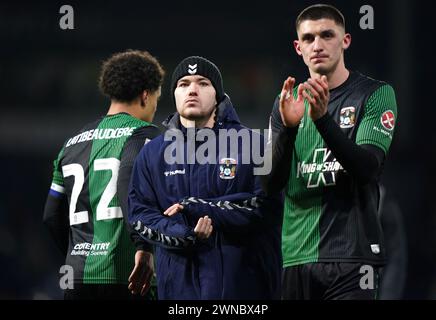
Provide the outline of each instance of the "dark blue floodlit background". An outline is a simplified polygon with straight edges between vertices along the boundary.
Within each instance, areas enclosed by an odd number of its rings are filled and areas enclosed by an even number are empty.
[[[90,121],[105,113],[110,102],[98,93],[97,85],[100,63],[112,53],[130,48],[147,50],[159,58],[167,73],[155,121],[159,123],[174,109],[169,94],[169,81],[172,70],[180,60],[189,55],[202,55],[214,61],[222,71],[225,91],[231,98],[243,122],[253,128],[267,128],[270,109],[285,77],[292,74],[300,82],[309,77],[306,68],[293,49],[292,42],[295,38],[294,21],[298,12],[316,1],[126,1],[39,2],[1,1],[0,6],[0,165],[0,299],[41,299],[62,297],[57,283],[62,258],[41,223],[45,199],[50,185],[52,164],[64,140]],[[433,121],[435,117],[433,80],[434,59],[429,37],[432,29],[431,5],[423,1],[392,0],[376,1],[325,1],[337,6],[346,16],[348,30],[353,36],[352,46],[346,53],[346,66],[393,84],[397,95],[399,115],[396,132],[382,180],[387,191],[385,205],[388,219],[395,227],[387,229],[394,240],[390,247],[396,258],[393,269],[394,297],[408,299],[436,298],[436,226],[433,175],[436,151]],[[59,9],[65,3],[74,8],[74,30],[60,30],[59,25]],[[369,4],[374,8],[375,30],[363,30],[359,27],[360,7]]]

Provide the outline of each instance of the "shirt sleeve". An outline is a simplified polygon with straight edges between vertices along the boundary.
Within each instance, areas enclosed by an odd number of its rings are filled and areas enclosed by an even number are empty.
[[[60,160],[63,154],[63,148],[53,164],[53,176],[51,185],[44,209],[43,222],[48,229],[57,246],[65,256],[67,254],[69,238],[69,214],[68,201],[66,196],[63,177],[60,167]]]
[[[397,107],[394,89],[389,85],[383,85],[372,94],[365,105],[363,117],[360,123],[356,137],[356,143],[360,145],[367,144],[373,145],[383,150],[386,155],[388,151],[393,137],[397,116]]]
[[[380,148],[370,144],[357,145],[354,141],[350,140],[342,131],[339,126],[327,112],[324,116],[314,122],[320,134],[337,159],[348,173],[361,183],[365,184],[377,178],[384,162],[384,152]]]

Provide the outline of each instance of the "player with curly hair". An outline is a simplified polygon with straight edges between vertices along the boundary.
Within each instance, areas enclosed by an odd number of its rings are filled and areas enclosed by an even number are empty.
[[[66,264],[72,267],[74,271],[73,288],[65,289],[65,299],[128,299],[138,292],[151,298],[150,285],[153,274],[153,263],[152,248],[122,220],[127,213],[127,191],[134,160],[144,144],[159,134],[158,128],[151,124],[156,110],[164,75],[164,70],[157,60],[147,52],[130,50],[115,54],[103,63],[99,83],[101,92],[112,100],[106,115],[85,126],[76,134],[66,140],[54,164],[53,179],[45,207],[44,222],[50,231],[56,244],[66,257]]]

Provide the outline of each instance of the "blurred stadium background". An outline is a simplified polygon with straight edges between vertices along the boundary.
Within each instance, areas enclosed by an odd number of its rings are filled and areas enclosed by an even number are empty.
[[[266,128],[273,101],[286,77],[293,74],[300,82],[308,77],[305,66],[293,50],[292,41],[295,37],[294,20],[299,11],[316,1],[172,1],[124,1],[43,2],[1,1],[0,6],[0,162],[2,170],[0,181],[0,299],[46,299],[62,297],[58,284],[58,272],[63,260],[41,223],[43,209],[51,178],[52,163],[63,142],[86,123],[105,113],[109,102],[98,92],[97,81],[101,61],[113,53],[127,49],[145,49],[159,58],[168,73],[156,117],[157,124],[175,109],[169,97],[169,80],[173,69],[180,60],[189,55],[202,55],[215,62],[223,73],[225,91],[229,94],[243,122],[252,128]],[[433,174],[436,153],[434,128],[431,122],[436,114],[433,103],[434,67],[431,34],[433,29],[430,5],[422,1],[400,0],[360,1],[324,1],[338,7],[346,17],[348,30],[353,36],[352,46],[346,53],[346,66],[392,84],[396,90],[399,114],[395,136],[382,180],[387,192],[386,209],[394,226],[392,250],[398,259],[394,265],[395,297],[407,299],[436,299],[436,227]],[[371,4],[375,13],[375,30],[359,29],[360,6]],[[74,7],[74,30],[59,29],[60,8],[64,3]]]

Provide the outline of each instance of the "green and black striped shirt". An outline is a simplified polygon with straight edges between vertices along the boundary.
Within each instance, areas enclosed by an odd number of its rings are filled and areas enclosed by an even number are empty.
[[[65,215],[64,219],[57,218],[56,221],[66,221],[69,235],[66,257],[66,264],[72,266],[74,271],[74,282],[88,284],[127,284],[134,265],[135,247],[131,239],[132,235],[124,221],[123,205],[119,196],[122,191],[126,196],[127,190],[117,190],[117,185],[120,169],[124,164],[121,157],[125,154],[131,154],[132,159],[128,161],[132,166],[134,158],[139,150],[124,150],[129,148],[131,139],[140,140],[139,148],[144,145],[147,139],[151,139],[159,134],[159,129],[126,113],[120,113],[113,115],[106,116],[86,126],[76,135],[67,140],[54,163],[54,168],[52,184],[45,212],[45,220],[49,220],[56,215]],[[66,195],[63,199],[68,202],[68,210],[65,212],[55,209],[54,198]],[[60,235],[59,242],[63,241]]]
[[[289,178],[285,187],[285,204],[282,234],[282,247],[284,267],[314,262],[360,262],[374,264],[384,264],[385,252],[382,232],[377,215],[380,195],[379,194],[378,177],[367,183],[362,183],[354,176],[345,170],[321,135],[317,127],[308,114],[308,104],[305,100],[306,111],[296,134],[294,145],[284,146],[292,149]],[[348,79],[340,86],[330,91],[330,98],[328,112],[343,134],[355,144],[375,147],[386,157],[393,137],[397,113],[395,94],[390,85],[367,77],[357,72],[350,72]],[[275,136],[284,128],[281,120],[277,98],[272,111],[270,128]]]

